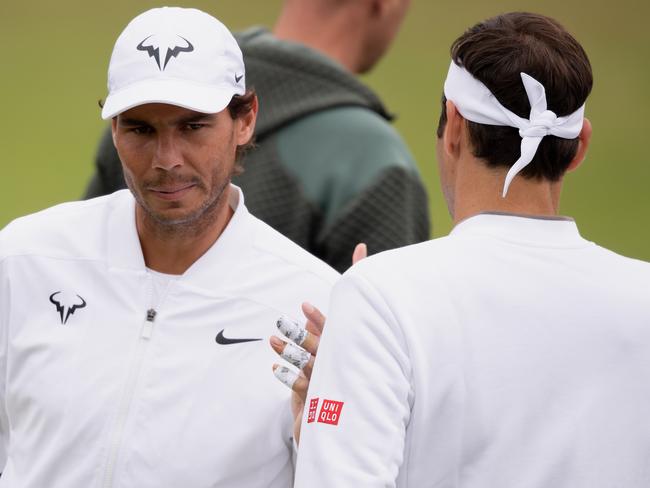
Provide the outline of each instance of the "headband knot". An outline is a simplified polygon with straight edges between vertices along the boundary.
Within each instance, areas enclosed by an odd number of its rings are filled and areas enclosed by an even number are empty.
[[[531,115],[529,127],[519,129],[520,137],[544,137],[552,133],[552,130],[556,124],[558,117],[553,111],[546,110],[536,115]]]
[[[584,116],[584,104],[570,115],[558,117],[553,111],[547,109],[547,100],[544,86],[526,73],[519,73],[531,107],[529,119],[520,117],[503,106],[484,84],[475,78],[464,68],[457,65],[452,60],[444,87],[445,97],[455,104],[460,114],[467,120],[481,124],[513,127],[519,129],[519,134],[522,139],[520,157],[509,170],[506,176],[502,196],[506,196],[510,184],[514,177],[532,161],[543,138],[549,134],[566,139],[575,139],[579,135],[582,128]]]

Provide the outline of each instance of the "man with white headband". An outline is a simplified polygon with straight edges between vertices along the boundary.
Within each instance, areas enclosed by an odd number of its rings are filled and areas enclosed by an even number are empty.
[[[240,190],[229,182],[253,133],[258,106],[254,92],[246,91],[242,53],[228,29],[216,19],[195,9],[161,8],[147,11],[131,21],[116,41],[109,68],[109,93],[102,110],[103,119],[112,119],[112,136],[130,189],[86,202],[67,203],[12,222],[0,234],[0,443],[2,475],[0,487],[95,488],[209,487],[214,488],[289,488],[293,481],[291,395],[270,372],[273,354],[266,343],[278,314],[301,317],[301,299],[307,297],[320,308],[326,306],[336,272],[248,213]]]
[[[558,22],[537,14],[513,13],[492,18],[469,29],[454,43],[439,132],[438,149],[441,183],[455,226],[450,236],[369,257],[349,270],[335,286],[306,401],[296,475],[297,488],[365,487],[507,488],[643,488],[650,484],[650,264],[617,255],[582,238],[573,219],[557,216],[563,175],[583,161],[591,133],[590,123],[583,117],[584,105],[592,85],[591,67],[583,48]]]

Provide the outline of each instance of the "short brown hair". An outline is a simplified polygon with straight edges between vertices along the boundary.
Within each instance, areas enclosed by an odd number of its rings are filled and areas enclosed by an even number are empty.
[[[523,71],[545,86],[548,108],[558,116],[567,116],[583,105],[592,88],[593,80],[590,62],[583,48],[557,21],[543,15],[521,12],[514,12],[493,17],[470,28],[453,43],[451,49],[452,60],[458,65],[463,67],[488,88],[503,106],[521,117],[528,119],[530,114],[530,105],[520,75]],[[489,167],[510,166],[519,158],[521,141],[517,128],[487,125],[466,121],[474,156],[485,161]],[[555,182],[563,175],[576,153],[578,146],[578,139],[567,140],[553,136],[548,136],[543,139],[533,160],[520,174],[527,178],[542,178]],[[441,137],[446,123],[445,96],[437,135]]]
[[[231,117],[234,120],[247,114],[252,110],[253,104],[256,97],[256,92],[252,89],[247,89],[243,95],[234,95],[227,107]],[[241,174],[244,170],[242,163],[242,160],[247,151],[251,149],[255,146],[254,137],[243,145],[237,147],[234,171],[235,176]]]

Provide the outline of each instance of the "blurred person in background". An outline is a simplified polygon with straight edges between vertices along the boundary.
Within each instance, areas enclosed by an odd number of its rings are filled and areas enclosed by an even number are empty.
[[[348,268],[353,249],[357,243],[366,242],[369,254],[426,240],[431,236],[426,191],[411,153],[390,123],[392,117],[377,96],[353,75],[370,71],[390,47],[411,0],[286,0],[272,33],[257,27],[235,35],[245,59],[248,86],[254,88],[259,98],[260,110],[255,132],[256,145],[243,156],[244,172],[232,180],[242,188],[251,213],[341,272]],[[86,198],[110,193],[125,186],[121,165],[108,129],[100,142],[96,158],[96,171],[86,191]]]
[[[0,465],[3,469],[0,487],[95,488],[139,487],[289,488],[293,479],[291,394],[268,371],[273,355],[263,339],[268,336],[268,325],[281,313],[295,317],[301,315],[301,297],[308,296],[318,308],[325,307],[337,272],[249,213],[240,190],[230,183],[240,154],[252,138],[258,105],[254,92],[246,89],[243,56],[232,34],[216,19],[195,9],[163,8],[149,10],[132,20],[116,41],[109,68],[109,91],[101,116],[112,122],[111,133],[121,159],[129,189],[89,201],[66,203],[14,221],[0,232]]]
[[[296,488],[366,487],[529,488],[646,488],[650,479],[650,264],[621,256],[582,238],[573,219],[559,215],[560,194],[566,172],[578,168],[585,156],[593,129],[584,114],[586,100],[592,88],[592,68],[583,47],[556,21],[538,14],[509,13],[476,24],[456,40],[445,85],[437,151],[442,189],[455,225],[449,236],[373,256],[352,267],[333,288],[328,319],[321,337],[322,316],[312,328],[310,371],[313,367],[303,419],[296,479]],[[307,376],[291,383],[295,391],[306,392]],[[274,338],[271,343],[278,353],[287,347]]]

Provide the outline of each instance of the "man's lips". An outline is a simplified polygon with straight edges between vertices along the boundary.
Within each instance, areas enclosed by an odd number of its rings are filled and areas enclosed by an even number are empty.
[[[178,185],[168,186],[150,187],[147,189],[159,198],[166,200],[174,200],[178,199],[182,197],[193,188],[195,187],[195,183],[187,183]]]

